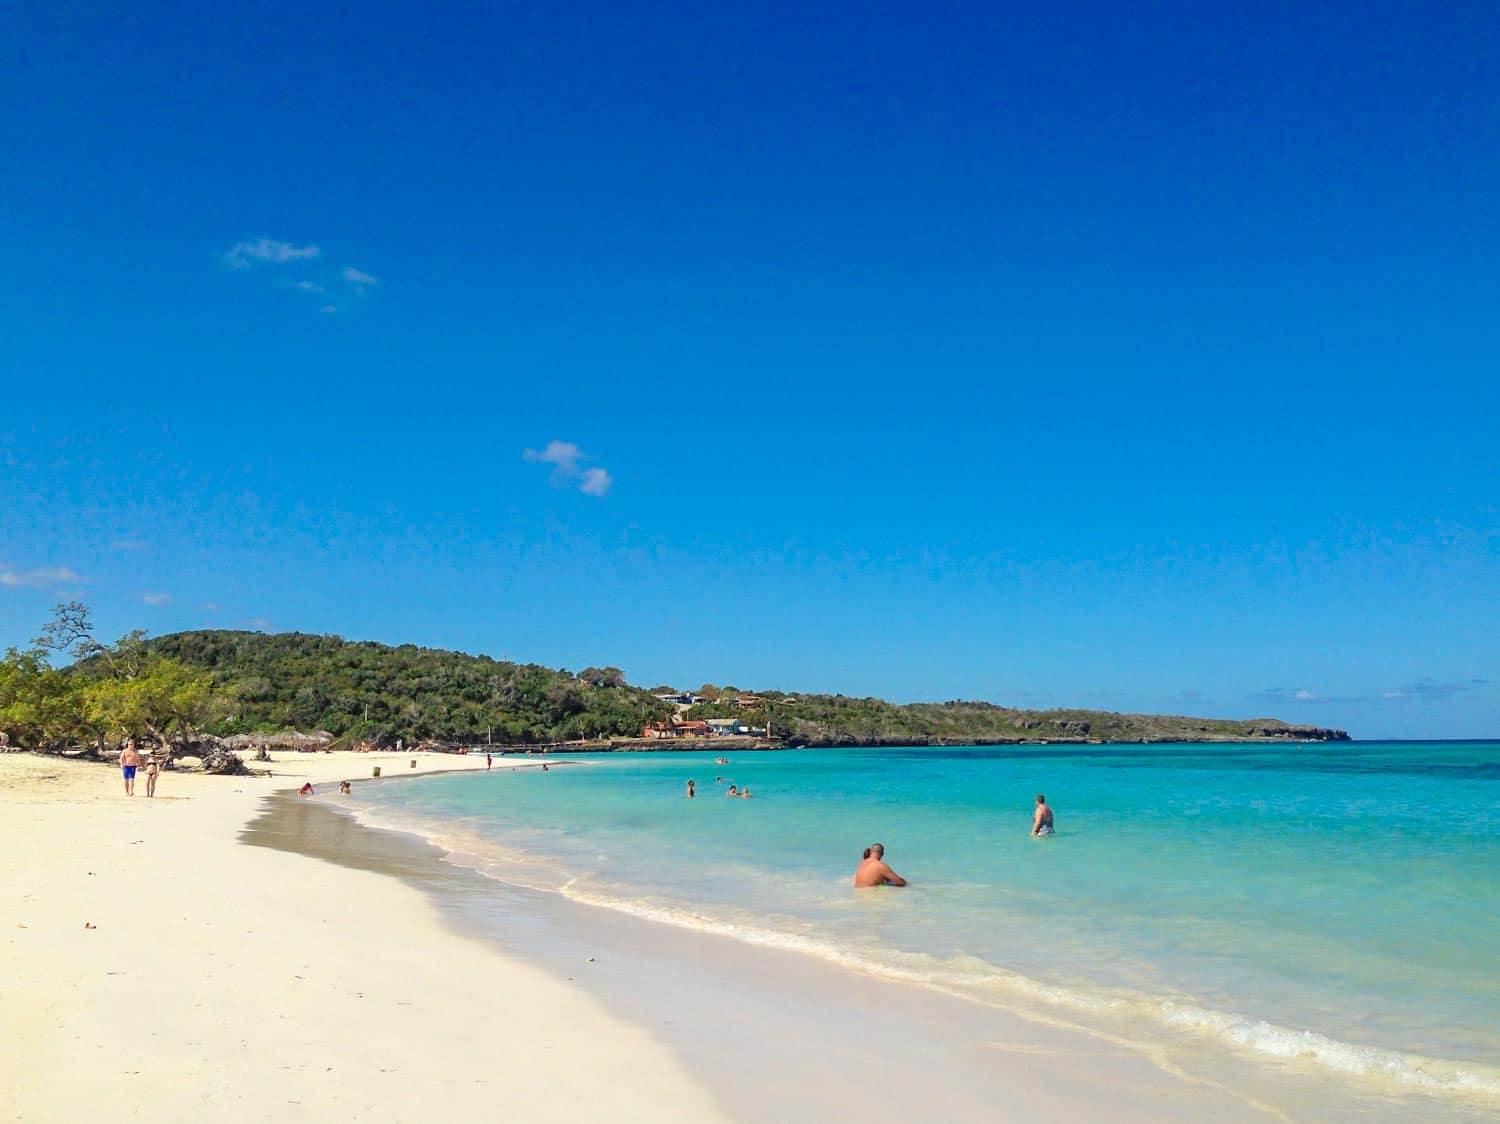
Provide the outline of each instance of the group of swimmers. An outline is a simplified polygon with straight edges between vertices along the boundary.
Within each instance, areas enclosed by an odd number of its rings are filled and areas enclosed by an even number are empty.
[[[862,859],[855,872],[853,882],[855,888],[870,888],[882,886],[905,887],[908,882],[884,861],[885,849],[881,843],[874,843],[863,851]],[[1034,837],[1055,835],[1054,814],[1047,802],[1044,794],[1036,794],[1033,823],[1030,834]]]
[[[297,790],[300,796],[310,796],[315,795],[315,790],[312,782],[306,782]],[[352,784],[347,779],[339,782],[338,790],[340,795],[347,795],[352,794]]]
[[[748,799],[753,797],[747,786],[743,787],[730,783],[725,795],[732,798]],[[694,799],[696,795],[696,781],[689,779],[686,784],[686,798]],[[723,777],[715,777],[715,783],[720,784],[726,783]]]

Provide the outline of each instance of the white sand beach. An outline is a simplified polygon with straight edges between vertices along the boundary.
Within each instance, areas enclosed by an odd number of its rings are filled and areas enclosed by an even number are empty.
[[[118,769],[20,754],[0,755],[0,845],[11,858],[0,891],[6,972],[0,979],[0,1117],[17,1121],[140,1120],[608,1120],[724,1119],[722,1112],[668,1049],[576,988],[444,928],[425,897],[398,880],[238,843],[237,836],[266,793],[310,780],[321,786],[368,775],[375,764],[410,775],[411,754],[278,754],[270,779],[167,773],[155,799],[124,797]],[[475,757],[418,755],[418,772],[476,767]]]

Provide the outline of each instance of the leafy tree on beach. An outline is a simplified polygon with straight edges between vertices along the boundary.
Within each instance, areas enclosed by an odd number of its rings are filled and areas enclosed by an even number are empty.
[[[59,603],[32,649],[9,651],[0,665],[0,728],[12,742],[40,749],[61,749],[82,745],[101,752],[109,742],[129,737],[150,738],[165,746],[186,739],[214,714],[223,701],[215,695],[211,677],[149,650],[142,632],[131,632],[111,646],[97,640],[87,606],[75,601]],[[75,663],[65,668],[53,668],[50,658],[58,653],[74,656]]]

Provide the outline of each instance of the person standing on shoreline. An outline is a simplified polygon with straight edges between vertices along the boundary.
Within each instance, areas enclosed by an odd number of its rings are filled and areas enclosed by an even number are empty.
[[[1047,805],[1044,794],[1038,794],[1035,799],[1036,807],[1031,835],[1035,837],[1055,834],[1053,810]]]
[[[153,753],[148,759],[145,766],[146,776],[146,795],[150,798],[154,798],[157,783],[162,764],[161,759],[158,755]]]
[[[133,739],[127,739],[119,756],[119,764],[121,768],[125,791],[127,796],[134,796],[135,779],[137,770],[142,763],[142,759]]]

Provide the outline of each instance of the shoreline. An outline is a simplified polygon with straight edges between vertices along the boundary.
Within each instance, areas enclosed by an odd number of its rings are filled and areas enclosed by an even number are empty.
[[[360,822],[358,808],[278,796],[241,835],[249,846],[286,849],[356,870],[376,870],[419,887],[434,900],[452,931],[486,940],[584,989],[622,1017],[648,1028],[710,1087],[720,1092],[735,1120],[763,1123],[854,1117],[877,1124],[926,1119],[957,1121],[1025,1121],[1044,1113],[1067,1119],[1160,1120],[1164,1104],[1174,1113],[1226,1120],[1289,1120],[1277,1109],[1199,1078],[1165,1071],[1143,1052],[1077,1028],[1031,1019],[922,987],[834,967],[795,951],[748,946],[729,937],[679,929],[508,883],[447,861],[442,847],[410,831]],[[903,1077],[870,1083],[871,1072]]]
[[[1039,1113],[1070,1119],[1154,1120],[1189,1116],[1228,1120],[1444,1117],[1449,1106],[1424,1098],[1362,1101],[1334,1083],[1259,1067],[1229,1084],[1186,1073],[1170,1059],[1106,1036],[822,962],[796,951],[750,946],[726,936],[690,931],[505,883],[447,860],[443,849],[418,834],[361,822],[356,801],[297,798],[295,781],[376,783],[443,772],[485,772],[463,756],[406,752],[399,754],[284,754],[271,763],[277,777],[166,776],[157,801],[124,799],[115,769],[27,756],[31,773],[72,772],[93,790],[57,799],[33,779],[14,801],[8,765],[22,755],[0,755],[0,801],[37,813],[29,830],[77,840],[79,818],[88,821],[83,853],[140,831],[142,817],[177,799],[176,782],[190,782],[171,840],[182,853],[151,858],[164,892],[196,922],[202,892],[220,895],[212,928],[230,931],[230,947],[190,940],[173,947],[191,974],[171,973],[167,987],[192,989],[201,968],[215,983],[212,1003],[175,1011],[197,1037],[172,1049],[228,1049],[254,1091],[188,1061],[173,1091],[184,1108],[195,1089],[236,1089],[240,1110],[311,1119],[415,1119],[405,1085],[386,1102],[300,1089],[295,1100],[278,1096],[288,1072],[316,1077],[318,1059],[381,1095],[397,1072],[432,1096],[493,1113],[496,1082],[531,1091],[525,1119],[577,1118],[582,1097],[596,1117],[600,1097],[626,1097],[609,1118],[774,1121],[857,1115],[869,1121],[1030,1119]],[[58,1105],[127,1107],[125,1119],[158,1115],[160,1092],[89,1083],[84,1069],[64,1092],[25,1087],[29,1073],[55,1073],[82,1040],[88,1062],[109,1070],[109,1025],[161,1025],[150,995],[111,994],[111,1020],[83,1023],[56,1000],[81,988],[64,982],[72,954],[114,979],[134,973],[131,949],[95,956],[102,931],[58,931],[54,907],[52,938],[62,945],[39,966],[32,932],[7,933],[17,976],[0,987],[0,1025],[27,1046],[0,1064],[0,1087],[24,1089],[12,1119],[54,1119]],[[44,854],[16,908],[56,893],[98,889]],[[270,1023],[266,1004],[296,1007],[304,1023],[288,1042],[284,1017]],[[342,984],[310,1005],[306,993],[319,969]],[[602,1091],[578,1077],[585,1058],[590,1071],[613,1073],[614,1088]],[[152,914],[133,910],[139,940],[155,940]],[[0,840],[15,845],[28,834],[7,813]],[[256,944],[248,949],[231,934],[253,917]],[[348,776],[353,769],[402,764],[379,778]],[[497,757],[495,772],[542,763]],[[372,969],[386,990],[386,1005],[373,1004]],[[277,1033],[271,1044],[254,1041],[257,1022]],[[492,1002],[507,1008],[505,1022],[485,1020]],[[470,1079],[476,1049],[489,1076]],[[279,934],[274,951],[257,946],[269,929]],[[409,1057],[413,1032],[430,1038]],[[115,893],[113,908],[143,904]],[[534,1000],[516,1006],[518,985]]]
[[[1019,1009],[951,989],[936,981],[901,978],[803,948],[758,942],[751,936],[685,924],[507,880],[503,864],[481,871],[449,855],[449,832],[396,822],[369,822],[358,807],[310,806],[284,800],[257,822],[286,847],[359,866],[370,844],[428,852],[446,871],[444,878],[423,878],[424,889],[440,900],[450,894],[449,923],[504,945],[593,991],[631,1021],[644,1021],[718,1088],[738,1089],[745,1097],[765,1099],[768,1082],[797,1087],[801,1097],[772,1111],[744,1113],[742,1119],[775,1120],[800,1106],[818,1118],[841,1110],[857,1092],[846,1087],[824,1104],[830,1072],[903,1071],[914,1057],[943,1059],[943,1077],[921,1082],[922,1095],[908,1102],[890,1087],[860,1112],[864,1119],[898,1121],[922,1117],[936,1084],[950,1097],[943,1119],[994,1120],[996,1102],[1029,1106],[1015,1118],[1067,1106],[1077,1119],[1098,1116],[1107,1103],[1111,1119],[1158,1119],[1163,1102],[1177,1112],[1226,1119],[1321,1119],[1402,1120],[1416,1113],[1432,1119],[1485,1119],[1486,1109],[1410,1087],[1371,1087],[1320,1066],[1302,1066],[1293,1054],[1274,1059],[1258,1051],[1241,1054],[1191,1031],[1137,1035],[1146,1023],[1076,1018],[1053,1008]],[[801,1043],[801,1051],[771,1055],[762,1046],[747,1053],[722,1024],[724,1009],[758,1010],[757,1040]],[[1034,1058],[1043,1041],[1045,1050],[1073,1061],[1039,1081]],[[342,829],[334,845],[314,820],[330,817],[362,821],[363,833]],[[993,1053],[1003,1041],[1028,1056],[1025,1068]],[[1137,1117],[1115,1099],[1124,1090],[1133,1105],[1155,1105]],[[682,964],[697,965],[704,978],[686,981],[678,970]],[[818,1016],[804,1019],[797,1011],[815,995]],[[611,968],[592,967],[592,951],[610,954]],[[788,1009],[767,1008],[767,994],[780,995]],[[538,950],[570,948],[574,959]],[[304,820],[295,829],[275,820]]]

